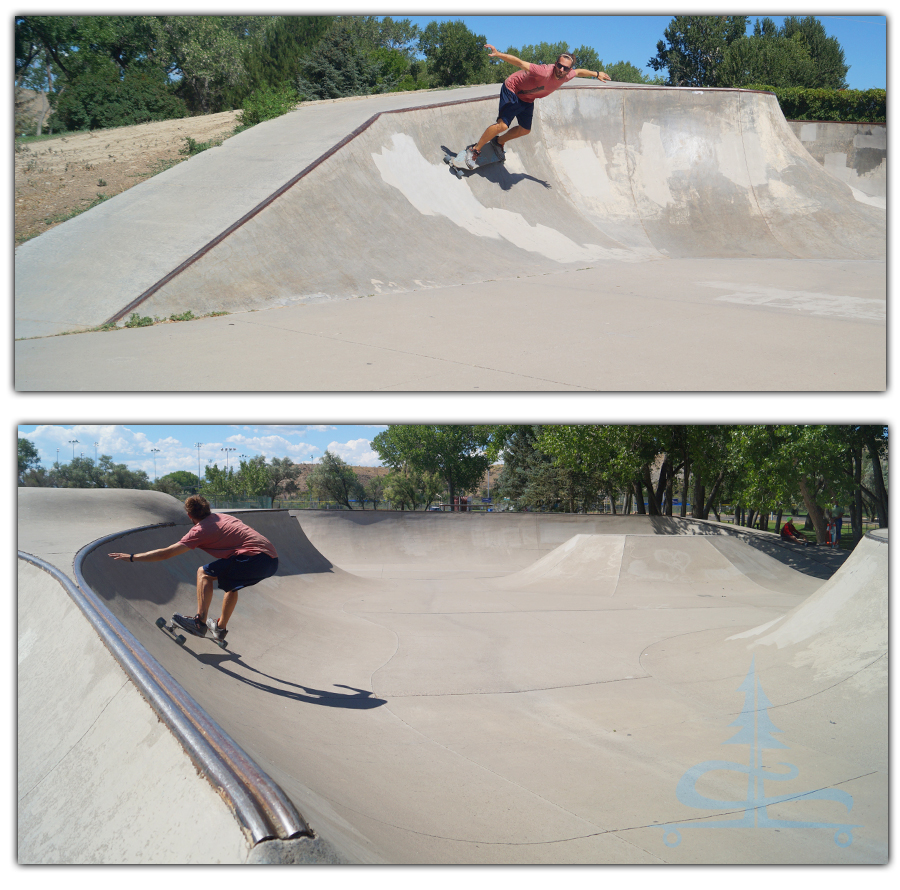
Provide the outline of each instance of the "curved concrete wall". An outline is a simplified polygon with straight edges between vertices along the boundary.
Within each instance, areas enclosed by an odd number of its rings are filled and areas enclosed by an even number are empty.
[[[19,559],[18,590],[18,820],[17,851],[19,864],[92,864],[239,863],[245,861],[251,846],[227,805],[199,773],[182,748],[139,693],[58,581],[41,569]]]
[[[885,123],[865,123],[822,121],[787,121],[788,125],[807,151],[832,175],[849,186],[858,201],[885,208],[887,192],[887,140]]]
[[[741,91],[721,90],[568,88],[539,103],[532,135],[509,144],[506,164],[459,181],[449,173],[441,158],[469,144],[494,116],[495,98],[381,115],[334,154],[145,301],[143,311],[160,315],[183,310],[243,309],[330,298],[358,297],[574,269],[603,260],[630,262],[663,257],[882,258],[885,254],[883,213],[859,203],[813,162],[787,126],[773,95]]]

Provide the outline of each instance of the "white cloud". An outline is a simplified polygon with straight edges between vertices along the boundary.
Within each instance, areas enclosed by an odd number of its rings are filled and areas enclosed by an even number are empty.
[[[267,459],[286,456],[297,462],[307,461],[316,453],[322,451],[318,447],[304,442],[293,443],[279,435],[258,435],[250,437],[239,434],[228,437],[227,441],[255,454],[265,454]]]
[[[328,446],[327,450],[336,455],[352,466],[381,466],[381,459],[371,448],[370,440],[362,438],[343,443],[333,442]]]

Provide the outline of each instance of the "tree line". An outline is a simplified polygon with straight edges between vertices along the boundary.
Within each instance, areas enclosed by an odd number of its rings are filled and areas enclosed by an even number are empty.
[[[502,469],[490,494],[494,504],[514,509],[583,514],[609,508],[617,512],[720,520],[726,506],[737,524],[767,529],[772,515],[777,529],[784,515],[805,512],[819,542],[826,540],[826,509],[837,503],[847,508],[853,540],[861,538],[864,518],[871,515],[881,528],[888,525],[888,429],[880,425],[390,425],[370,443],[387,472],[358,472],[329,450],[316,465],[297,464],[286,458],[256,457],[224,470],[215,465],[206,466],[203,480],[188,471],[171,472],[152,485],[143,471],[130,471],[104,454],[97,463],[84,457],[45,470],[41,465],[35,445],[26,439],[19,438],[19,486],[154,488],[181,497],[199,490],[213,499],[236,500],[245,497],[291,498],[304,495],[351,510],[382,504],[401,510],[423,508],[461,496],[485,494],[485,477],[498,462]]]
[[[51,122],[56,129],[96,129],[242,108],[248,124],[283,112],[299,101],[399,91],[501,82],[516,68],[486,55],[486,35],[473,33],[462,21],[432,22],[422,30],[405,18],[341,15],[303,16],[242,15],[24,15],[15,17],[16,87],[46,93],[53,108]],[[506,48],[506,52],[532,62],[553,62],[561,52],[573,52],[578,67],[606,70],[614,81],[707,87],[749,85],[844,88],[847,68],[841,47],[814,17],[787,17],[780,29],[768,18],[757,20],[751,36],[746,36],[749,16],[675,16],[647,64],[660,74],[648,78],[631,61],[603,61],[593,47],[560,41]]]

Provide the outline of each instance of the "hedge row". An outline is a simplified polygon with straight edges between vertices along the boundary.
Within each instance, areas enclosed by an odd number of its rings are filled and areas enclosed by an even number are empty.
[[[818,88],[775,88],[770,86],[753,84],[745,88],[766,91],[774,93],[786,120],[806,120],[860,122],[886,122],[886,91],[881,89],[857,90],[837,90]]]

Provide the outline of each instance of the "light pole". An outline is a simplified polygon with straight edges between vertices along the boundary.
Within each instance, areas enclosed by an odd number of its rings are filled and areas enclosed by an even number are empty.
[[[80,443],[79,440],[75,439],[73,440],[68,440],[68,444],[72,444],[72,459],[74,462],[75,456],[75,445]]]
[[[153,453],[154,467],[155,482],[158,483],[158,478],[156,458],[156,454],[161,452],[161,450],[157,448],[152,448],[151,451]]]
[[[96,463],[98,459],[97,454],[97,450],[99,443],[100,442],[94,442],[93,444],[95,452],[95,463]]]
[[[201,485],[200,466],[200,449],[203,445],[203,443],[197,442],[194,447],[197,448],[198,454],[198,493],[199,495]]]
[[[229,462],[228,457],[230,452],[236,451],[236,448],[232,447],[224,447],[220,449],[226,453],[226,475],[229,470]]]

